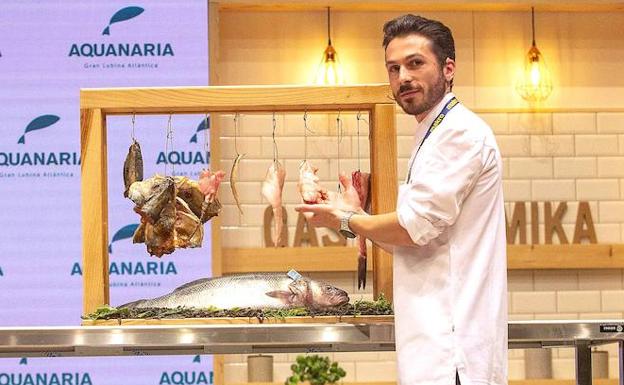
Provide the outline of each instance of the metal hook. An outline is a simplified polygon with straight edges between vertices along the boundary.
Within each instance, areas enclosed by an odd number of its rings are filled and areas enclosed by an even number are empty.
[[[336,120],[337,139],[337,154],[338,174],[340,177],[341,170],[340,163],[341,159],[340,154],[340,148],[342,140],[342,122],[340,117],[341,115],[341,111],[339,108],[338,113]],[[342,190],[340,182],[338,184],[338,192],[342,194]]]
[[[276,123],[275,112],[273,112],[272,117],[272,130],[273,150],[273,157],[274,163],[277,162],[278,156],[278,151],[277,144],[275,139]]]
[[[132,125],[131,138],[134,142],[136,140],[135,137],[135,116],[136,116],[135,112],[133,112],[132,117]]]
[[[308,113],[306,109],[304,112],[303,121],[304,119],[304,161],[308,160],[307,159],[307,136],[308,128],[307,123]]]
[[[172,114],[170,111],[167,125],[166,138],[165,149],[165,153],[167,157],[168,160],[169,158],[169,144],[171,144],[171,151],[173,151],[173,135],[172,118]],[[173,162],[171,167],[172,173],[172,175],[175,175],[175,165]],[[168,162],[165,162],[165,177],[167,174],[167,166]]]
[[[240,116],[239,117],[239,112],[236,112],[234,116],[234,140],[235,150],[237,157],[240,155],[238,150],[237,143],[237,137],[238,123]]]
[[[209,148],[209,114],[205,112],[205,118],[204,122],[205,126],[204,133],[204,149],[206,153],[206,155],[207,163],[209,158],[208,154],[210,149]]]

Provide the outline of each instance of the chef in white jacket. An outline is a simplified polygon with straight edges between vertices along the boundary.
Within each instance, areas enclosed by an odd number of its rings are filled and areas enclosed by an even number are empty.
[[[415,143],[404,184],[400,185],[396,212],[375,215],[345,210],[350,202],[336,201],[326,205],[300,205],[296,209],[305,213],[313,225],[336,228],[347,236],[359,233],[394,254],[394,301],[398,380],[401,385],[482,385],[501,385],[507,383],[507,316],[506,243],[502,185],[502,161],[493,133],[486,123],[463,105],[451,91],[455,72],[455,49],[451,31],[440,22],[412,15],[404,15],[384,24],[384,41],[386,68],[395,99],[405,112],[416,117]]]

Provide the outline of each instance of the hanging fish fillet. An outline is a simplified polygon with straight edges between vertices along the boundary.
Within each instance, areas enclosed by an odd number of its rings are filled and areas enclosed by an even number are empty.
[[[201,172],[198,183],[200,191],[206,196],[202,205],[200,220],[204,223],[211,218],[218,215],[222,207],[217,196],[218,189],[221,182],[225,176],[225,172],[220,170],[213,172],[207,169]]]
[[[304,203],[311,204],[326,203],[328,196],[327,190],[319,184],[319,178],[316,174],[319,168],[313,167],[307,160],[303,160],[299,168],[300,175],[297,187]]]
[[[352,182],[355,189],[357,191],[361,207],[365,211],[369,212],[370,173],[364,173],[358,170],[352,173]],[[366,238],[358,234],[359,249],[358,264],[358,289],[364,289],[366,285],[367,250]]]
[[[243,211],[240,204],[239,194],[236,188],[236,184],[238,180],[238,168],[241,160],[245,154],[238,154],[235,159],[232,168],[230,175],[230,185],[237,207],[239,211],[240,215],[243,215]]]
[[[128,153],[124,162],[123,175],[125,188],[124,193],[124,197],[128,197],[128,191],[130,187],[134,182],[143,180],[143,162],[141,150],[139,143],[133,138],[133,143],[130,145]]]
[[[282,233],[284,225],[284,219],[282,203],[282,194],[286,173],[284,168],[278,160],[275,160],[268,169],[262,185],[262,193],[266,200],[270,203],[272,207],[275,226],[275,232],[273,235],[273,242],[275,247],[279,247],[284,246],[284,241],[282,238]]]

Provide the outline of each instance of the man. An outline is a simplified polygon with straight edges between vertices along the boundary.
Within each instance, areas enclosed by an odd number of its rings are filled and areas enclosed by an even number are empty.
[[[457,100],[451,91],[455,72],[455,49],[451,31],[440,22],[412,15],[405,15],[384,24],[385,61],[391,89],[397,102],[405,112],[416,117],[416,140],[405,183],[399,187],[396,212],[374,215],[344,211],[345,203],[335,201],[330,205],[299,205],[297,210],[305,213],[312,224],[339,229],[345,234],[354,233],[360,234],[394,253],[394,309],[399,383],[403,385],[507,384],[507,306],[505,225],[502,188],[502,160],[491,128]]]

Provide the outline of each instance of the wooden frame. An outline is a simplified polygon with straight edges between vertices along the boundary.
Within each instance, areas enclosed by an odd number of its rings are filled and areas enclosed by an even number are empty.
[[[323,247],[324,254],[320,256],[316,254],[316,249],[306,248],[254,249],[254,258],[249,255],[249,249],[239,248],[223,248],[222,253],[222,274],[242,273],[251,270],[259,272],[268,272],[285,269],[292,261],[293,254],[297,256],[298,260],[297,270],[303,272],[353,272],[357,262],[357,251],[355,247]],[[624,269],[624,244],[585,244],[543,245],[507,245],[507,258],[508,270],[587,269]],[[328,256],[332,256],[332,263],[329,267],[325,261]],[[368,271],[373,270],[369,264]]]
[[[107,115],[133,114],[163,114],[241,112],[332,111],[360,111],[370,113],[370,142],[372,185],[372,212],[379,213],[391,211],[395,208],[397,191],[395,109],[388,85],[369,85],[333,87],[207,87],[83,89],[80,94],[81,122],[81,163],[83,250],[83,313],[90,313],[98,307],[109,303],[108,246],[108,205],[106,119]],[[388,299],[392,299],[392,256],[373,246],[374,286],[375,297],[382,291]],[[217,217],[212,224],[212,260],[213,276],[223,273],[220,240],[220,221]],[[219,129],[213,125],[211,132],[212,168],[219,168]],[[335,255],[332,248],[317,247],[315,253],[321,258]]]

